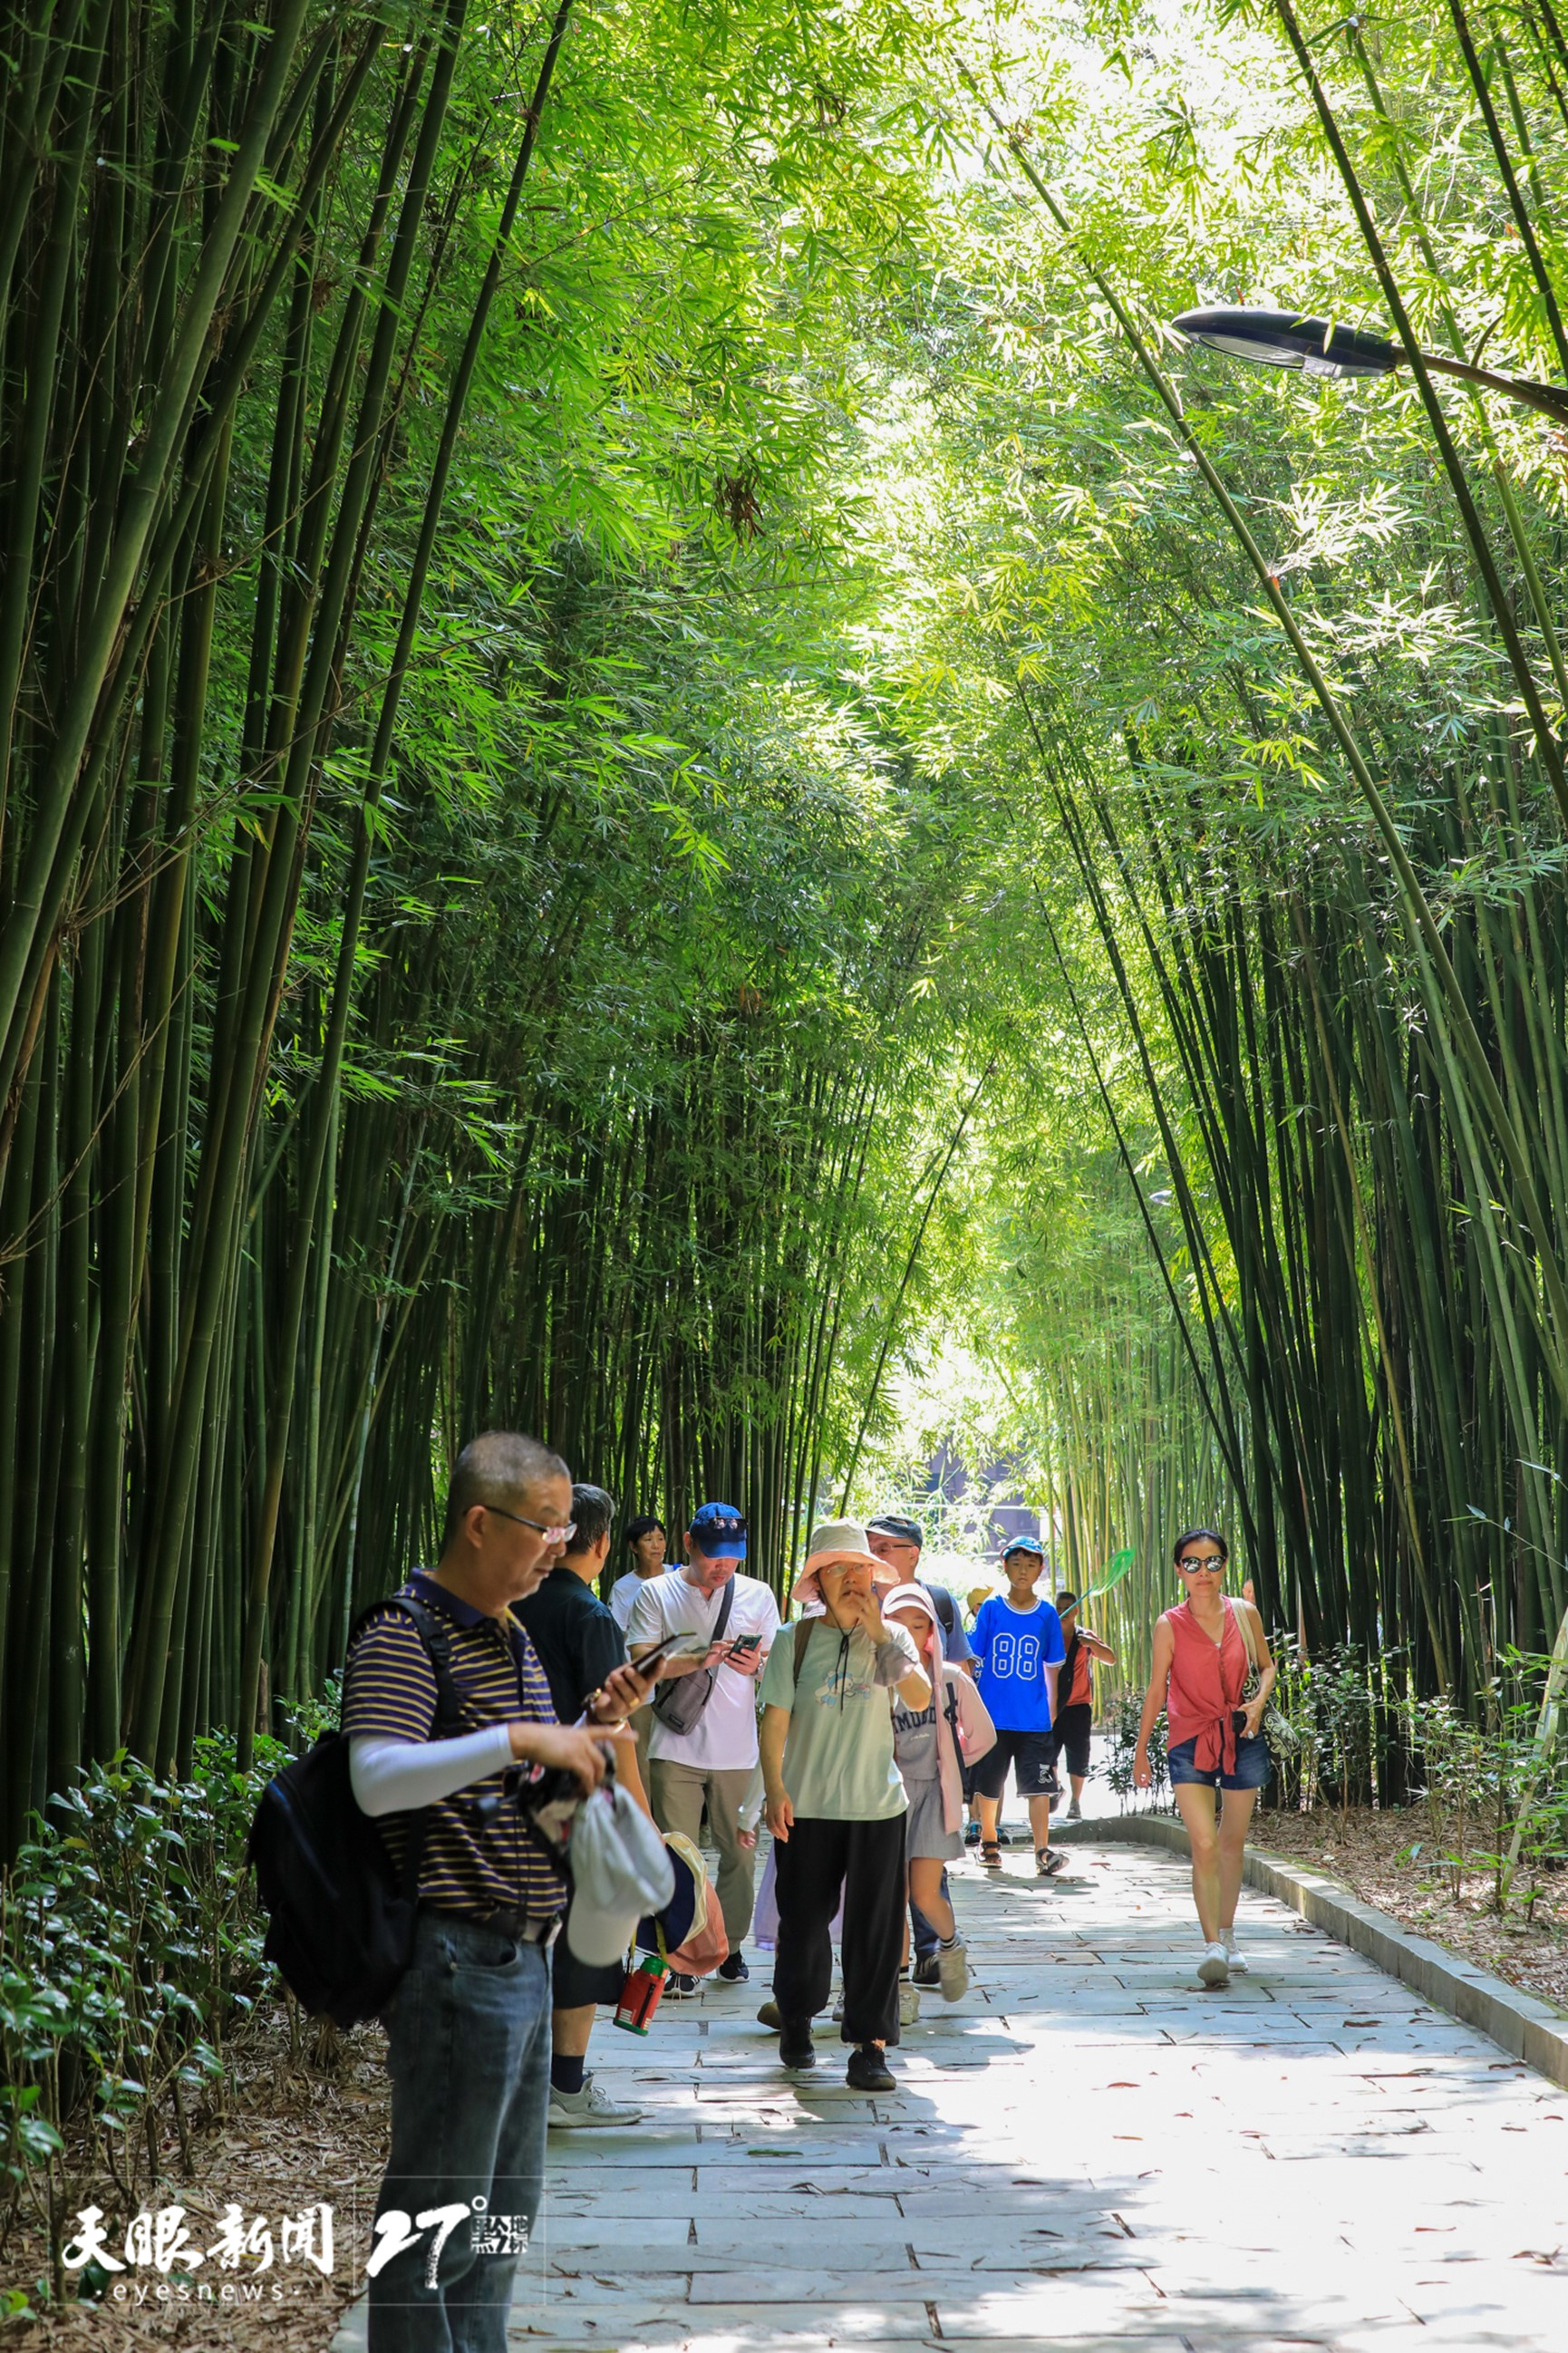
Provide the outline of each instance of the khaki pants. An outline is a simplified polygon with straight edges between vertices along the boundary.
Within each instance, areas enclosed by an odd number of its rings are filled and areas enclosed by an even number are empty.
[[[742,1947],[752,1914],[755,1849],[740,1845],[739,1810],[752,1783],[753,1767],[727,1770],[703,1768],[658,1758],[651,1763],[650,1798],[656,1821],[661,1830],[680,1833],[698,1844],[703,1804],[707,1798],[710,1839],[720,1856],[716,1889],[731,1952]]]

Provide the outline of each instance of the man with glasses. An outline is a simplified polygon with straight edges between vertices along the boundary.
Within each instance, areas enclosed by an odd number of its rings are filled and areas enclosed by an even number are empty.
[[[687,1564],[647,1581],[634,1601],[626,1636],[632,1657],[679,1632],[705,1636],[710,1644],[706,1656],[666,1661],[665,1679],[673,1691],[682,1672],[706,1674],[709,1683],[700,1708],[686,1707],[690,1727],[680,1730],[657,1715],[649,1736],[651,1801],[659,1829],[698,1841],[704,1808],[719,1861],[717,1889],[730,1949],[718,1975],[729,1982],[744,1982],[750,1977],[742,1948],[752,1914],[755,1844],[743,1841],[741,1810],[751,1788],[758,1760],[756,1682],[780,1624],[774,1595],[763,1582],[741,1572],[748,1544],[745,1518],[728,1503],[708,1502],[697,1511],[688,1530]],[[679,1995],[696,1991],[696,1980],[672,1972],[666,1991]]]
[[[573,1529],[570,1473],[563,1461],[531,1437],[495,1431],[470,1441],[452,1469],[441,1555],[434,1571],[416,1571],[392,1602],[369,1616],[348,1651],[342,1715],[355,1799],[379,1823],[394,1868],[401,1872],[410,1836],[421,1836],[414,1957],[384,2012],[392,2087],[391,2153],[379,2197],[368,2309],[370,2353],[504,2353],[513,2276],[537,2209],[542,2178],[551,2040],[551,1951],[566,1898],[564,1881],[552,1855],[507,1794],[507,1773],[517,1764],[560,1769],[584,1793],[604,1778],[603,1733],[557,1723],[545,1674],[510,1606],[532,1593]],[[432,1740],[439,1692],[430,1652],[405,1601],[423,1611],[443,1640],[460,1712],[458,1736]],[[608,1730],[647,1690],[646,1681],[621,1666],[589,1710]]]
[[[931,1595],[936,1612],[945,1663],[963,1666],[973,1679],[976,1671],[974,1655],[952,1592],[919,1576],[924,1532],[919,1522],[908,1515],[888,1513],[867,1523],[868,1548],[902,1583],[919,1583]]]

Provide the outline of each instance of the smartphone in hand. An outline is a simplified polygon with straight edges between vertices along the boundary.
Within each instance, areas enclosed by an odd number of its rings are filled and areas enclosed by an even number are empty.
[[[652,1648],[627,1662],[637,1674],[645,1678],[654,1673],[666,1658],[679,1659],[705,1656],[710,1646],[706,1637],[688,1632],[678,1632],[668,1637]]]

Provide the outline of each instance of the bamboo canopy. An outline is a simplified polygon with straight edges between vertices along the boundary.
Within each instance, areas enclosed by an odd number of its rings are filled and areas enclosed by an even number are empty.
[[[817,1509],[880,1503],[954,1430],[1024,1465],[1077,1588],[1132,1549],[1106,1612],[1133,1672],[1186,1523],[1223,1525],[1272,1625],[1376,1681],[1484,1714],[1504,1672],[1536,1679],[1568,1610],[1568,945],[1562,453],[1549,418],[1424,365],[1427,345],[1483,375],[1568,379],[1562,258],[1568,46],[1551,5],[1350,18],[1258,0],[1106,54],[1041,0],[981,35],[934,0],[472,11],[464,0],[78,0],[12,15],[0,132],[0,1834],[121,1746],[163,1768],[217,1724],[249,1740],[328,1685],[355,1613],[437,1543],[446,1461],[481,1426],[534,1429],[635,1513],[735,1500],[781,1592]],[[1166,332],[1196,301],[1261,299],[1393,336],[1404,365],[1375,383],[1251,374]],[[962,1341],[984,1394],[956,1401],[939,1376]],[[1379,1787],[1402,1786],[1390,1712]]]

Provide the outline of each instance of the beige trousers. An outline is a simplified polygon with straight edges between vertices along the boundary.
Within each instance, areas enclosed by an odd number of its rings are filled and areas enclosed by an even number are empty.
[[[680,1833],[697,1844],[705,1797],[708,1807],[710,1841],[719,1856],[717,1891],[731,1951],[742,1948],[752,1920],[755,1849],[741,1846],[739,1811],[753,1779],[753,1767],[724,1770],[703,1768],[665,1759],[651,1760],[650,1797],[655,1819],[661,1830]]]

